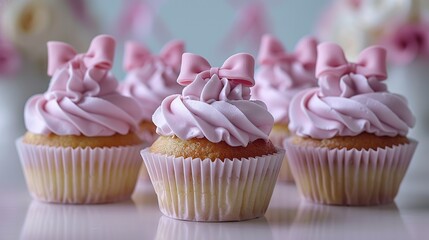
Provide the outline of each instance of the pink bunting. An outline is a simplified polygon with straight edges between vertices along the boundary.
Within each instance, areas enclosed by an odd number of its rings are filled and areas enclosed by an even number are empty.
[[[133,38],[143,40],[147,38],[148,36],[153,35],[160,41],[166,41],[167,39],[171,39],[171,34],[166,25],[157,15],[159,9],[163,2],[164,1],[158,0],[129,0],[124,4],[124,8],[121,13],[118,20],[118,35],[127,38]]]
[[[236,18],[230,30],[224,39],[221,44],[221,49],[227,52],[231,51],[240,44],[242,44],[244,40],[248,40],[248,49],[257,49],[259,45],[261,37],[270,30],[268,21],[267,12],[265,5],[265,1],[259,0],[243,3],[235,1],[230,2],[241,5],[240,10],[238,10]]]

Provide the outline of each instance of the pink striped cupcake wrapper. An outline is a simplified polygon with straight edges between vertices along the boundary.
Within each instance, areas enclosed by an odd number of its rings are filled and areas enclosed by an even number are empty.
[[[130,198],[135,186],[142,161],[139,152],[143,147],[139,145],[118,147],[88,148],[55,147],[29,144],[23,143],[22,138],[16,140],[16,144],[26,180],[28,189],[33,198],[40,201],[56,203],[88,204],[114,202],[124,200]]]
[[[277,153],[253,158],[231,159],[210,161],[210,159],[188,158],[169,156],[149,152],[149,149],[143,149],[141,153],[157,196],[160,210],[166,216],[177,219],[196,221],[238,221],[256,218],[264,215],[269,204],[284,154],[284,150],[279,149]]]
[[[292,143],[287,139],[284,144],[288,158],[290,167],[299,191],[302,197],[307,200],[317,203],[339,205],[372,205],[385,204],[393,202],[417,146],[417,141],[411,140],[409,144],[404,144],[391,147],[365,150],[349,149],[334,149],[315,147],[310,147],[300,146]]]

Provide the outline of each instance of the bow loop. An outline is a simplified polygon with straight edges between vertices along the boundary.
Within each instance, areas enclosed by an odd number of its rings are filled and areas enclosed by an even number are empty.
[[[258,57],[259,64],[277,64],[281,62],[290,63],[294,61],[300,62],[305,67],[314,67],[316,61],[317,51],[316,49],[317,43],[316,39],[312,37],[307,37],[300,40],[295,49],[295,53],[287,53],[283,47],[281,42],[276,38],[270,35],[264,35],[261,41],[261,45]]]
[[[57,69],[65,64],[74,58],[77,54],[73,47],[68,44],[61,42],[53,41],[51,41],[47,43],[48,53],[48,66],[47,75],[52,76]]]
[[[258,62],[263,65],[264,64],[274,64],[280,61],[289,60],[290,58],[291,57],[286,54],[286,52],[281,43],[278,39],[268,34],[263,36],[260,47],[258,57]]]
[[[182,61],[180,73],[178,77],[177,82],[181,85],[187,85],[194,81],[195,77],[206,70],[211,68],[211,66],[208,61],[204,58],[198,55],[190,53],[184,53],[182,56]]]
[[[199,76],[204,79],[212,77],[213,75],[217,75],[221,78],[226,78],[231,81],[233,81],[246,86],[254,86],[254,60],[252,56],[248,54],[240,53],[242,54],[236,54],[227,59],[221,67],[217,68],[212,67],[206,59],[198,55],[193,54],[189,53],[185,53],[182,57],[182,61],[181,70],[177,82],[182,85],[187,85],[193,82],[196,77]]]
[[[366,49],[362,51],[358,57],[358,63],[359,63],[356,67],[356,71],[360,73],[369,77],[373,76],[380,80],[383,80],[387,78],[386,59],[386,50],[383,48],[378,46],[374,46]]]
[[[123,66],[126,71],[129,71],[133,69],[142,67],[151,57],[151,54],[149,50],[140,44],[136,42],[132,41],[130,41],[125,44],[125,49]]]
[[[306,68],[310,68],[314,69],[316,63],[317,55],[317,40],[313,37],[305,37],[299,41],[295,49],[295,56],[297,60],[298,61]]]
[[[71,61],[78,57],[82,57],[83,62],[88,69],[93,67],[103,69],[110,69],[112,66],[114,56],[115,42],[113,38],[109,36],[105,35],[100,35],[93,39],[87,53],[77,54],[73,47],[65,43],[52,41],[47,43],[48,49],[48,75],[52,76],[56,70]]]
[[[136,42],[131,41],[126,43],[125,47],[125,51],[123,67],[127,71],[137,68],[141,68],[150,61],[160,60],[166,65],[172,67],[176,71],[180,71],[181,58],[184,51],[184,42],[176,40],[168,43],[163,47],[159,56],[153,55],[147,48]]]
[[[101,35],[94,38],[91,43],[87,53],[84,56],[84,60],[86,67],[91,68],[93,67],[108,70],[112,68],[115,50],[115,40],[111,37],[107,35]]]
[[[386,63],[386,52],[384,48],[376,46],[370,47],[361,52],[356,63],[349,63],[346,58],[343,51],[339,45],[332,43],[323,43],[318,46],[318,57],[316,67],[316,77],[320,77],[326,75],[333,75],[339,77],[351,73],[360,74],[366,77],[375,77],[380,80],[384,80],[387,76]]]
[[[172,67],[175,71],[179,71],[180,69],[181,62],[183,53],[184,53],[185,45],[183,41],[175,40],[177,41],[172,41],[166,44],[161,51],[160,56],[160,57],[164,62],[166,64]]]

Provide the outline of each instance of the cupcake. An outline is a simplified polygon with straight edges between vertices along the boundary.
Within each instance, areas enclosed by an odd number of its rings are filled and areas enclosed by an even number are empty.
[[[119,92],[124,95],[134,98],[138,102],[141,115],[139,122],[139,129],[137,133],[147,147],[155,141],[158,136],[156,133],[156,127],[152,121],[152,115],[159,106],[164,98],[170,95],[180,93],[183,87],[176,82],[177,78],[179,74],[181,62],[181,57],[184,51],[184,43],[181,41],[170,41],[161,51],[160,55],[153,55],[144,47],[136,42],[127,42],[125,47],[124,68],[127,72],[125,79],[119,86]],[[144,164],[143,163],[139,175],[139,179],[143,181],[150,180]]]
[[[316,71],[319,87],[300,92],[292,100],[290,106],[290,122],[289,127],[295,135],[284,142],[290,166],[300,193],[304,199],[323,204],[348,205],[370,205],[385,204],[393,202],[418,142],[406,137],[408,132],[415,122],[415,118],[408,108],[406,98],[388,91],[384,81],[387,77],[385,60],[386,50],[376,46],[365,49],[360,55],[357,63],[348,63],[342,50],[337,44],[323,43],[318,46],[318,56]]]
[[[157,132],[160,136],[151,147],[144,149],[141,153],[156,193],[161,212],[168,217],[185,220],[200,221],[239,221],[263,216],[268,206],[284,155],[284,150],[275,148],[268,138],[269,133],[273,125],[273,118],[262,101],[250,100],[250,87],[254,85],[254,60],[249,54],[236,54],[227,59],[221,68],[212,67],[204,58],[186,52],[182,57],[182,65],[178,83],[185,86],[181,94],[172,95],[165,98],[153,116],[153,121],[157,127]]]
[[[139,104],[141,114],[139,135],[146,144],[151,145],[158,136],[156,133],[156,127],[152,122],[152,115],[159,106],[164,98],[170,95],[180,93],[183,87],[176,82],[180,69],[182,55],[184,52],[184,43],[181,41],[170,41],[161,51],[160,55],[153,55],[143,46],[136,42],[127,42],[125,47],[124,68],[127,72],[125,79],[119,86],[119,92],[124,95],[134,98]]]
[[[49,60],[48,65],[48,73],[52,78],[47,92],[31,97],[25,105],[25,124],[28,131],[25,135],[17,140],[17,146],[28,188],[33,198],[41,201],[58,203],[87,204],[113,202],[129,198],[133,191],[142,161],[139,155],[142,142],[134,132],[138,127],[137,122],[140,117],[138,104],[131,98],[120,95],[116,90],[118,84],[116,79],[109,70],[112,66],[115,44],[114,39],[109,36],[102,35],[94,38],[87,53],[77,54],[71,46],[60,42],[48,42],[48,49]]]
[[[255,75],[256,84],[252,91],[252,98],[263,101],[274,118],[274,126],[270,134],[270,139],[275,146],[283,148],[283,140],[290,136],[290,132],[288,128],[289,118],[289,114],[288,110],[290,101],[295,94],[304,89],[317,86],[317,81],[315,77],[316,53],[317,42],[314,38],[308,37],[301,40],[298,44],[294,53],[286,53],[281,43],[275,37],[266,34],[262,39],[258,58],[260,67]],[[293,182],[293,177],[291,173],[287,162],[287,158],[285,158],[279,174],[279,180]]]

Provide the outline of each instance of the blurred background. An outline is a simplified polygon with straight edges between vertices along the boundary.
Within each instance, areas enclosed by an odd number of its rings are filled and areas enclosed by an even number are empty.
[[[126,75],[122,68],[123,44],[128,40],[136,40],[147,46],[152,52],[157,53],[168,40],[177,39],[185,40],[186,51],[200,54],[206,58],[215,66],[220,64],[229,56],[237,52],[248,52],[256,56],[258,50],[260,38],[264,33],[271,33],[280,39],[288,50],[293,51],[295,45],[300,38],[307,35],[317,36],[320,41],[335,41],[344,47],[347,55],[351,60],[355,59],[361,50],[372,44],[380,44],[388,48],[389,68],[389,77],[388,84],[391,91],[406,95],[417,118],[417,125],[409,134],[424,144],[429,135],[429,130],[425,123],[429,122],[429,108],[427,92],[429,85],[429,23],[427,19],[429,0],[305,0],[297,1],[275,0],[220,0],[216,1],[186,0],[179,1],[165,0],[115,0],[109,1],[93,0],[0,0],[0,187],[8,191],[18,186],[24,188],[25,184],[15,146],[15,140],[25,132],[23,112],[25,102],[31,95],[44,92],[49,84],[49,78],[46,73],[46,63],[47,59],[46,42],[52,40],[68,42],[80,52],[85,51],[91,39],[98,34],[105,33],[113,35],[117,40],[117,47],[115,63],[113,70],[119,81]],[[414,161],[414,168],[418,172],[418,163]]]

